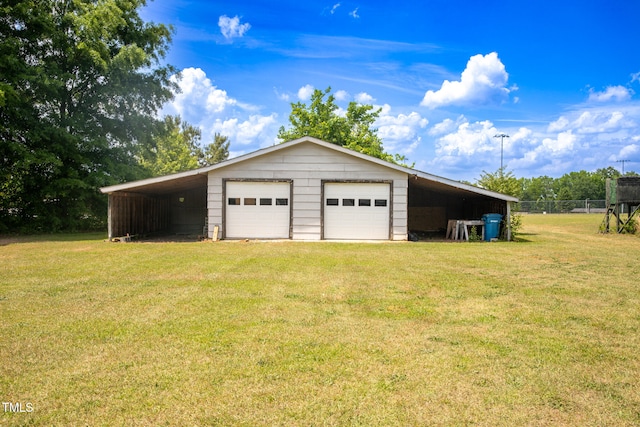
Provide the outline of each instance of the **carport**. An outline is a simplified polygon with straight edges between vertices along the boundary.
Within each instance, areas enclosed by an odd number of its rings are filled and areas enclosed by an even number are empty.
[[[427,174],[417,174],[408,178],[408,230],[413,232],[444,236],[447,228],[447,222],[452,219],[465,220],[472,220],[479,219],[486,213],[499,213],[508,219],[510,212],[510,202],[518,199],[481,189],[477,187]]]
[[[206,234],[205,228],[207,213],[207,175],[190,171],[188,172],[155,178],[103,188],[103,192],[108,194],[108,235],[110,240],[117,237],[140,235],[185,235],[202,236]]]

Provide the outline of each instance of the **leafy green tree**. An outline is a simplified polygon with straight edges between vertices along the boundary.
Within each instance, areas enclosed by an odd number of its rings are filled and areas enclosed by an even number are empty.
[[[558,198],[556,204],[558,210],[563,211],[568,211],[575,207],[570,201],[573,200],[578,200],[573,198],[571,191],[568,187],[559,187]]]
[[[0,229],[17,231],[23,229],[51,231],[95,226],[106,219],[106,198],[98,192],[98,187],[145,176],[135,159],[151,142],[160,128],[155,115],[159,107],[172,97],[172,84],[169,77],[176,72],[171,66],[159,66],[171,40],[171,28],[143,22],[138,13],[146,0],[4,0],[0,9],[0,136]]]
[[[166,116],[164,122],[164,128],[163,133],[159,136],[155,142],[155,146],[151,149],[141,158],[140,163],[154,176],[165,175],[195,169],[200,165],[199,160],[204,157],[202,151],[199,146],[199,142],[201,138],[201,131],[186,122],[183,122],[179,116]]]
[[[201,136],[201,131],[197,128],[184,121],[178,116],[166,116],[164,122],[163,133],[156,138],[154,147],[148,150],[140,157],[140,164],[153,176],[165,175],[194,169],[201,167],[215,164],[227,159],[229,155],[229,138],[218,133],[214,134],[214,141],[203,148],[200,146]]]
[[[570,172],[555,180],[554,185],[554,190],[558,195],[558,199],[565,200],[605,199],[605,179],[600,173],[593,173],[582,170],[577,172]]]
[[[366,105],[350,102],[344,115],[338,114],[339,108],[330,87],[323,91],[315,88],[309,105],[299,102],[291,104],[292,109],[289,119],[291,126],[288,130],[283,126],[279,129],[278,138],[283,142],[310,136],[372,156],[388,161],[401,164],[406,161],[405,157],[397,154],[393,155],[384,152],[382,142],[377,133],[377,129],[372,128],[382,109],[376,109],[371,105]]]
[[[505,173],[503,167],[493,173],[483,172],[478,180],[477,179],[476,185],[482,188],[492,191],[516,197],[520,197],[521,191],[521,182],[515,177],[511,171]]]
[[[228,137],[222,135],[218,133],[215,133],[213,142],[205,147],[203,154],[203,158],[201,161],[202,165],[212,165],[228,159],[229,153],[229,147],[230,143]]]
[[[555,179],[548,176],[540,176],[542,177],[529,178],[531,179],[524,178],[521,180],[522,192],[520,198],[523,200],[539,201],[556,200],[556,195],[553,188]]]
[[[616,169],[610,166],[606,168],[601,168],[596,170],[595,174],[604,180],[609,179],[615,179],[619,177],[620,177],[620,172]]]

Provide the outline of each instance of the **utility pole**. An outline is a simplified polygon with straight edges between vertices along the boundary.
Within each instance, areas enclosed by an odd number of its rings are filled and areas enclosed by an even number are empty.
[[[494,138],[501,138],[501,154],[500,167],[501,175],[503,172],[503,142],[505,137],[509,139],[509,135],[502,133],[501,133],[499,134],[494,135]]]
[[[622,174],[623,176],[625,172],[624,171],[624,165],[626,162],[630,162],[630,160],[625,159],[623,160],[617,160],[615,161],[622,164]]]

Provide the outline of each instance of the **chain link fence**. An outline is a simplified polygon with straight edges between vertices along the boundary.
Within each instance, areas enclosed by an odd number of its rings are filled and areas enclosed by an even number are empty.
[[[585,200],[550,200],[528,201],[520,201],[517,205],[516,210],[523,213],[605,213],[607,208],[605,200],[595,200],[587,199]]]

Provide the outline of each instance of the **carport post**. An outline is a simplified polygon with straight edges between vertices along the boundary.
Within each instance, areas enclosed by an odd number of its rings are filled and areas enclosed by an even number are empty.
[[[506,220],[507,234],[506,232],[507,241],[511,241],[511,203],[513,202],[507,201],[507,209]]]
[[[112,234],[112,193],[108,194],[108,210],[107,214],[108,214],[107,220],[108,226],[108,240],[111,241],[113,237]]]

